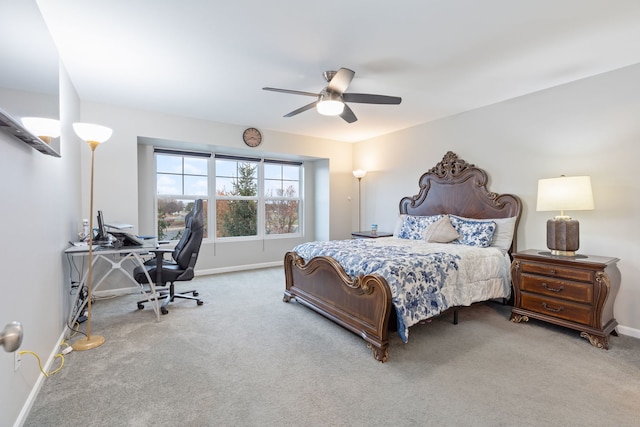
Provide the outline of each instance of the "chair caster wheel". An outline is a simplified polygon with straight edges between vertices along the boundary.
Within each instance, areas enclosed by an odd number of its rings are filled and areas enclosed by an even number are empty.
[[[168,309],[167,309],[163,307],[161,307],[161,313],[164,315],[168,314]]]
[[[139,310],[140,310],[144,308],[144,305],[139,303],[138,302],[137,307]]]
[[[194,297],[196,297],[200,294],[196,291],[195,291],[192,293]]]
[[[197,305],[200,306],[204,304],[203,301],[199,300],[197,300]]]

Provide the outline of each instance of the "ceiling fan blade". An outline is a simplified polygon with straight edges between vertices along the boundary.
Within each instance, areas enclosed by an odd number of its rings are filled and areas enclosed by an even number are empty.
[[[263,90],[278,92],[292,94],[296,94],[301,95],[318,97],[320,95],[316,93],[315,93],[300,91],[285,89],[274,88],[268,87],[264,87]]]
[[[369,94],[351,93],[346,93],[342,95],[345,102],[363,103],[372,104],[385,104],[396,105],[400,104],[402,99],[399,97],[380,95]]]
[[[291,117],[301,113],[315,107],[318,101],[315,101],[311,103],[297,109],[285,115],[284,117]]]
[[[354,78],[355,72],[349,69],[345,68],[340,68],[336,73],[331,79],[327,87],[331,91],[336,92],[340,94],[344,93],[350,84],[353,78]]]
[[[345,104],[343,112],[339,115],[348,123],[352,123],[358,120],[357,119],[357,118],[353,112],[349,107],[349,106]]]

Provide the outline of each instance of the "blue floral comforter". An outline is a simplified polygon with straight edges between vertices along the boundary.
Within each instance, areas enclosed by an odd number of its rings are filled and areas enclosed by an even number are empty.
[[[398,320],[398,333],[405,343],[408,339],[408,328],[421,321],[434,317],[450,307],[470,305],[475,302],[496,298],[509,298],[511,289],[509,269],[510,265],[509,256],[495,247],[481,248],[463,245],[443,244],[389,237],[374,239],[357,239],[303,243],[292,249],[306,261],[321,255],[330,256],[340,263],[348,275],[353,278],[360,275],[375,274],[382,276],[390,286]]]

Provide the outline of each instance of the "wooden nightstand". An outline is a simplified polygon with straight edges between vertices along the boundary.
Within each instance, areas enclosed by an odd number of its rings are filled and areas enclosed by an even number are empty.
[[[378,231],[374,234],[370,231],[360,231],[356,232],[351,232],[352,238],[359,239],[372,238],[389,237],[393,236],[393,233],[388,232],[384,232]]]
[[[613,306],[620,284],[620,273],[617,267],[618,258],[579,255],[575,257],[553,256],[548,252],[540,250],[527,250],[522,252],[514,253],[511,271],[514,293],[514,307],[512,308],[511,321],[518,323],[533,318],[580,331],[580,336],[586,338],[596,347],[608,349],[610,333],[617,335],[615,328],[618,324],[613,315]]]

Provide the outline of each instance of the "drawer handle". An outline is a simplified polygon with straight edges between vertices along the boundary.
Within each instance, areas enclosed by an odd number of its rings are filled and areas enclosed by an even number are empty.
[[[555,275],[557,274],[557,270],[553,269],[550,269],[550,274]]]
[[[560,307],[556,309],[554,308],[549,307],[544,301],[542,304],[542,305],[546,310],[557,313],[560,312],[564,310],[564,307]]]
[[[560,286],[559,288],[553,288],[548,285],[548,284],[543,282],[541,286],[550,291],[555,292],[560,292],[564,290],[564,286]]]

